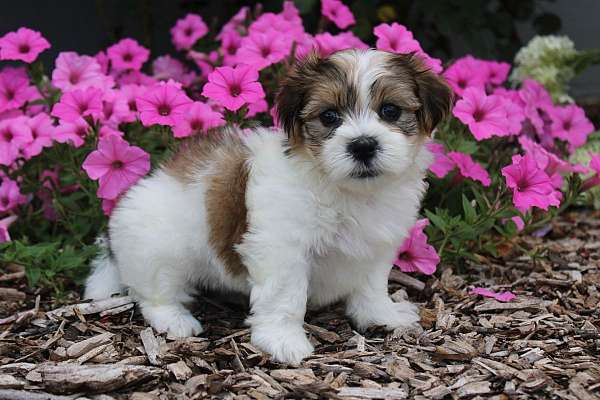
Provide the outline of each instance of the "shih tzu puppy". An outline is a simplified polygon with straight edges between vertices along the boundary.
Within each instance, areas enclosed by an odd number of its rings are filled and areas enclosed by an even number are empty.
[[[442,78],[429,71],[416,56],[394,54],[373,50],[346,50],[321,59],[313,55],[296,64],[282,85],[276,103],[284,134],[260,128],[247,135],[226,131],[185,141],[167,163],[131,188],[120,201],[110,219],[106,254],[95,259],[84,297],[95,299],[105,298],[126,288],[138,303],[144,317],[157,331],[183,337],[202,333],[202,325],[185,306],[198,288],[239,292],[250,296],[251,314],[248,319],[252,342],[279,362],[298,363],[314,350],[302,327],[307,306],[322,306],[342,300],[347,314],[359,330],[375,324],[392,329],[419,323],[418,307],[408,302],[395,303],[388,297],[388,276],[399,247],[414,223],[426,185],[424,178],[431,156],[424,146],[431,132],[450,110],[451,91]]]

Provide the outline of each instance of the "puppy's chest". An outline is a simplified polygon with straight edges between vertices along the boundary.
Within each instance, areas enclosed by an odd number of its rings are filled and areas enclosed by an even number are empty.
[[[399,245],[403,238],[404,230],[398,216],[402,211],[394,207],[385,206],[375,201],[366,201],[361,203],[347,204],[343,205],[327,203],[318,203],[316,210],[317,228],[313,252],[320,257],[336,256],[342,254],[351,258],[372,258],[383,247]]]

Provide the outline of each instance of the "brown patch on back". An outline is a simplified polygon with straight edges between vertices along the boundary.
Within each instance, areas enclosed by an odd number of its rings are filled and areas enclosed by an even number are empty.
[[[248,167],[246,163],[248,156],[248,150],[236,134],[232,132],[219,133],[215,132],[210,137],[195,137],[183,142],[178,152],[164,166],[164,171],[185,184],[192,184],[202,182],[206,183],[205,202],[209,232],[209,243],[218,257],[223,263],[227,272],[233,275],[245,274],[247,271],[235,246],[241,242],[248,228],[246,201],[246,189],[248,178]]]

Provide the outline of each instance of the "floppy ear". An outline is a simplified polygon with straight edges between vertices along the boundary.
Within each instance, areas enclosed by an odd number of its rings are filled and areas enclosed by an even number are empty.
[[[417,94],[423,106],[416,112],[420,127],[423,133],[430,135],[436,126],[447,117],[450,113],[454,98],[452,90],[443,77],[433,72],[425,66],[418,56],[413,55],[411,62],[415,75],[415,80],[417,87]]]
[[[300,113],[306,102],[308,92],[321,60],[316,53],[312,52],[308,56],[301,60],[297,60],[282,83],[276,99],[276,104],[279,121],[288,138],[289,147],[295,147],[301,145],[304,141],[303,126],[303,122],[300,117]]]

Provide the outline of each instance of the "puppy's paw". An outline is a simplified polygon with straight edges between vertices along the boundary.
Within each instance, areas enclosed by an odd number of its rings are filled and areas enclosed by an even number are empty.
[[[386,297],[378,301],[372,301],[368,303],[355,303],[348,311],[349,315],[358,329],[362,331],[366,330],[369,326],[384,326],[389,330],[394,330],[398,328],[416,328],[421,326],[417,323],[420,319],[417,306],[407,301],[395,303]]]
[[[147,306],[142,308],[143,315],[153,328],[158,332],[166,332],[171,335],[177,337],[184,337],[195,336],[203,332],[201,324],[188,310],[181,306]]]
[[[402,301],[404,302],[393,303],[393,312],[389,315],[389,319],[385,324],[386,328],[390,330],[402,329],[413,330],[422,330],[422,329],[419,323],[420,319],[419,310],[418,306],[408,301]]]
[[[268,325],[256,325],[252,327],[251,342],[265,352],[271,354],[273,360],[277,362],[298,365],[303,359],[312,354],[314,348],[307,338],[305,332],[301,327],[270,324]]]

